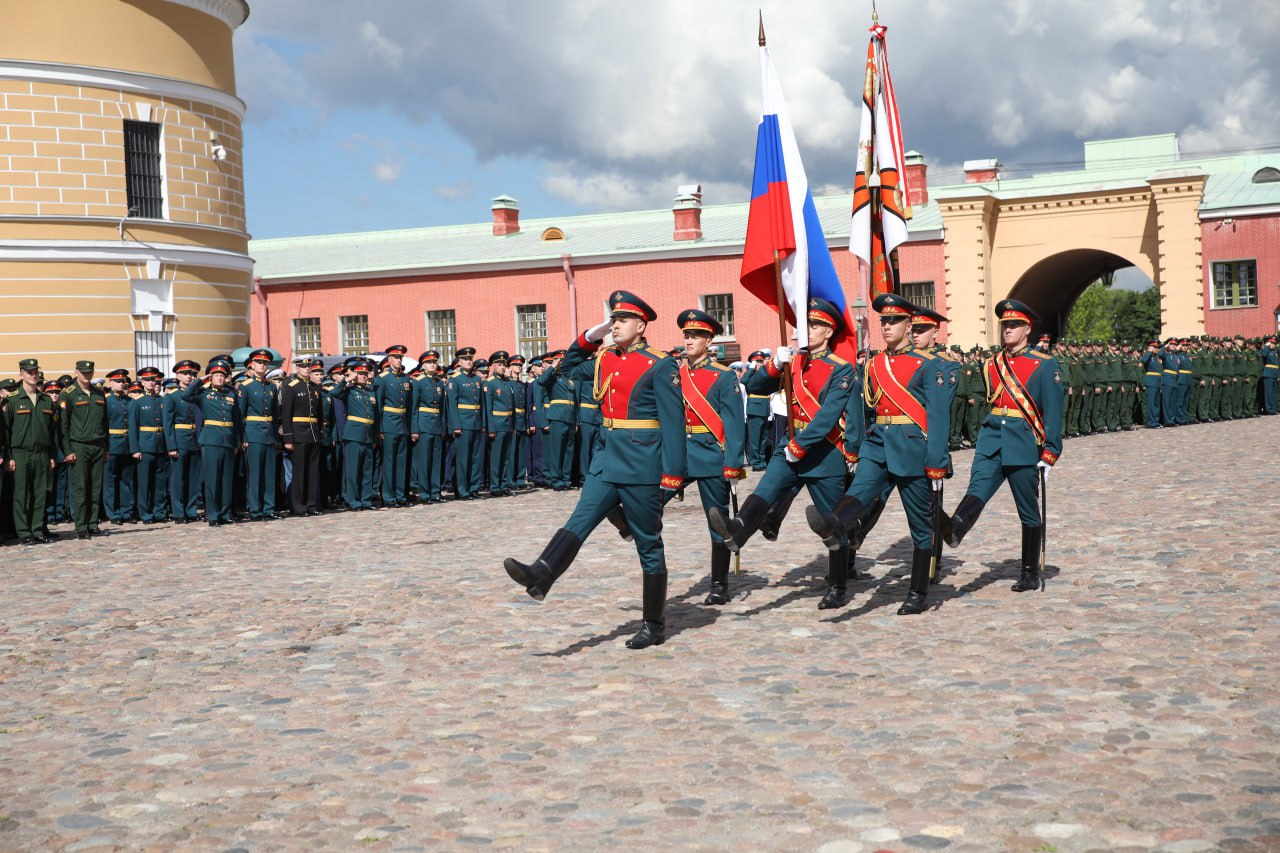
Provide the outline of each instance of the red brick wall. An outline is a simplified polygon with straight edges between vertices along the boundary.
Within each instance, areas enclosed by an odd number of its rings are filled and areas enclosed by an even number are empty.
[[[1231,225],[1225,224],[1225,220],[1209,220],[1202,223],[1202,251],[1205,321],[1206,334],[1218,336],[1241,334],[1249,338],[1276,332],[1275,312],[1280,301],[1280,217],[1235,217]],[[1256,259],[1258,279],[1258,307],[1248,308],[1213,309],[1212,261]]]

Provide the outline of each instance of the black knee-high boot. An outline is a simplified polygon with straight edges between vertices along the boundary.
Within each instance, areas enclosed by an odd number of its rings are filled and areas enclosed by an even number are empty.
[[[665,570],[657,573],[643,573],[642,605],[643,609],[643,626],[639,632],[624,644],[631,649],[641,649],[654,645],[662,645],[665,641],[665,609],[668,576]]]
[[[539,601],[543,600],[551,587],[567,569],[574,559],[582,545],[582,541],[575,534],[564,528],[560,528],[556,532],[540,556],[534,563],[526,565],[508,557],[504,562],[504,568],[513,580],[524,587],[530,596]]]
[[[910,588],[906,600],[897,611],[898,615],[912,615],[922,613],[926,608],[926,602],[929,583],[929,574],[933,553],[931,548],[913,548]]]
[[[959,545],[963,538],[976,522],[986,503],[974,495],[965,495],[960,502],[954,514],[948,518],[944,513],[942,523],[942,533],[947,544],[951,547],[955,547]]]
[[[746,542],[760,527],[769,509],[769,505],[764,499],[752,494],[743,501],[736,518],[730,519],[720,508],[714,508],[708,511],[708,520],[711,528],[723,537],[725,546],[730,552],[737,553]]]
[[[812,505],[806,509],[806,517],[811,528],[823,541],[829,550],[836,550],[846,545],[856,552],[866,535],[858,519],[868,510],[858,499],[847,496],[839,501],[829,514],[825,514]]]
[[[1022,526],[1022,544],[1021,571],[1019,580],[1011,589],[1016,592],[1032,591],[1040,589],[1040,577],[1039,570],[1041,537],[1044,529],[1039,526]]]
[[[789,491],[778,498],[769,508],[765,518],[760,527],[760,533],[767,541],[776,541],[779,534],[781,524],[787,515],[799,490]]]
[[[825,594],[818,604],[818,609],[831,609],[842,607],[846,601],[847,578],[849,574],[849,570],[854,558],[854,553],[847,547],[842,547],[838,549],[829,551],[829,568],[827,580],[827,589]]]
[[[723,605],[728,603],[730,599],[728,583],[730,552],[723,544],[713,542],[711,548],[711,573],[710,590],[703,603],[707,605]]]

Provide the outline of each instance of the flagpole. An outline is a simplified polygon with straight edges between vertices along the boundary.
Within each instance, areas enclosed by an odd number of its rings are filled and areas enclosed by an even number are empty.
[[[782,347],[790,347],[787,333],[784,306],[788,304],[785,300],[782,279],[781,263],[779,251],[774,249],[774,263],[776,294],[778,309],[779,329]],[[786,418],[789,438],[795,440],[795,427],[792,415],[794,410],[791,365],[789,361],[782,367],[782,376],[787,408]],[[795,319],[798,326],[799,317]]]

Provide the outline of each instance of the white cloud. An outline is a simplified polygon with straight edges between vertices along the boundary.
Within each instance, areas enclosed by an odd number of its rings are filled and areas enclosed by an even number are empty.
[[[370,166],[370,173],[378,183],[394,183],[399,180],[405,164],[404,159],[397,145],[391,140],[384,138],[373,138],[363,134],[354,134],[338,146],[343,150],[364,158],[370,154],[374,155],[374,160]]]

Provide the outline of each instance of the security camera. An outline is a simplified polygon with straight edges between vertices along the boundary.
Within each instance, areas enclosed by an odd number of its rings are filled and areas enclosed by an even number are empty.
[[[219,144],[212,146],[211,153],[214,159],[220,161],[225,161],[227,158],[227,151],[225,147]]]

